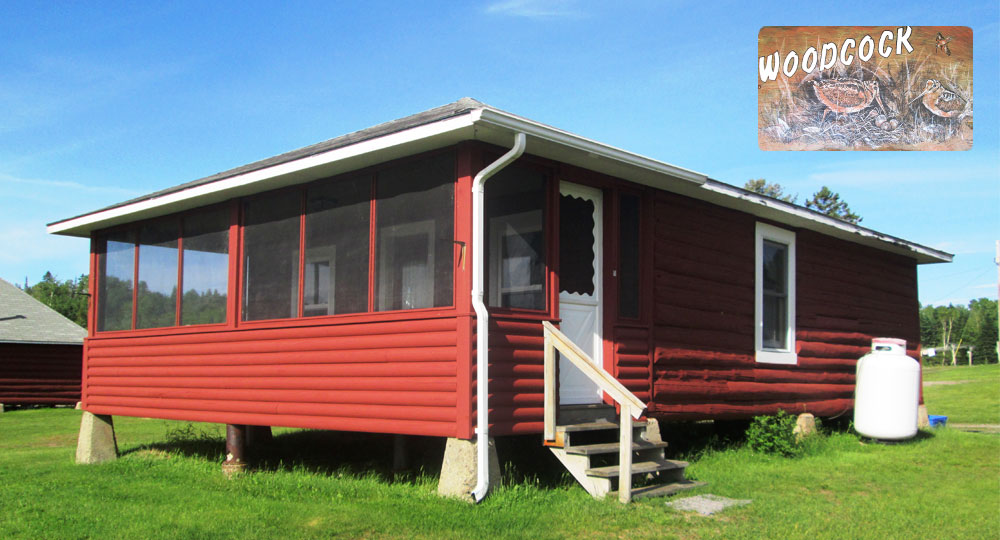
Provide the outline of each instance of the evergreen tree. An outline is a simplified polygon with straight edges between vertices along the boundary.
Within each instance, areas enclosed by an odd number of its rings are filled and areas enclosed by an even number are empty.
[[[770,183],[762,178],[749,180],[745,183],[744,188],[746,190],[790,203],[796,203],[797,195],[786,194],[783,187],[777,183]]]
[[[841,200],[839,194],[831,190],[826,186],[822,186],[821,190],[813,194],[811,198],[804,203],[806,207],[817,211],[840,220],[855,224],[859,223],[863,220],[861,216],[852,212],[847,203]]]

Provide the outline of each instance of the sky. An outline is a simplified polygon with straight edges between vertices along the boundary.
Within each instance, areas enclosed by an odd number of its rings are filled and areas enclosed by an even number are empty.
[[[869,228],[954,254],[954,262],[919,267],[919,297],[923,304],[964,304],[974,298],[998,296],[995,243],[1000,237],[1000,104],[998,86],[1000,8],[995,0],[936,2],[789,2],[773,3],[679,1],[487,0],[478,2],[186,2],[14,3],[5,5],[0,32],[0,278],[19,284],[38,282],[47,270],[64,280],[87,273],[88,240],[46,234],[46,224],[469,96],[509,112],[741,186],[752,177],[778,183],[804,200],[824,185],[838,192]],[[757,36],[762,25],[853,25],[970,26],[973,30],[975,130],[972,150],[945,152],[764,152],[757,143]]]

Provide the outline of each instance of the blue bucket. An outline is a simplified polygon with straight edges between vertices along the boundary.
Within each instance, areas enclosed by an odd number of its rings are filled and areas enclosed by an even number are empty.
[[[929,422],[931,427],[942,427],[946,425],[948,417],[940,415],[928,415]]]

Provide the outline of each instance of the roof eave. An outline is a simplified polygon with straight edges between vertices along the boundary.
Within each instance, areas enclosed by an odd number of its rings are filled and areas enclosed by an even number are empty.
[[[328,151],[219,179],[215,181],[117,206],[52,223],[47,226],[47,233],[88,238],[92,231],[130,222],[154,217],[220,202],[237,197],[310,181],[363,168],[384,161],[448,146],[473,138],[473,124],[480,114],[477,109],[464,114],[417,126]]]

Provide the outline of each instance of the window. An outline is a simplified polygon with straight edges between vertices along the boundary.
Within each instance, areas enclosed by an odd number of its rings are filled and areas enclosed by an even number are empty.
[[[257,198],[244,203],[244,209],[243,320],[248,321],[294,317],[298,315],[299,252],[302,193],[296,190]]]
[[[98,268],[97,331],[104,331],[159,328],[181,325],[224,323],[227,318],[229,212],[227,208],[217,208],[144,223],[130,230],[110,233],[98,239]]]
[[[376,270],[376,310],[381,311],[448,306],[452,305],[454,253],[454,158],[450,153],[418,161],[410,161],[379,173],[376,182],[376,213],[377,229]]]
[[[250,197],[224,206],[137,223],[130,228],[95,237],[98,270],[97,331],[161,328],[190,325],[236,323],[229,318],[230,286],[231,271],[240,285],[240,320],[257,321],[436,307],[453,306],[455,154],[437,153],[427,157],[397,162],[393,166],[362,176],[356,173]],[[239,209],[242,244],[239,254],[230,253],[230,230],[235,210]]]
[[[133,285],[135,256],[135,246],[132,231],[109,233],[103,242],[103,248],[99,252],[99,279],[97,325],[97,331],[127,330],[132,328]]]
[[[307,203],[305,249],[303,317],[365,312],[368,310],[369,243],[371,182],[369,178],[354,178],[308,188]]]
[[[640,315],[640,197],[631,194],[621,193],[619,201],[619,257],[618,274],[619,296],[619,317],[637,319]]]
[[[176,219],[149,223],[139,228],[138,252],[138,281],[136,297],[136,328],[154,328],[172,326],[176,323],[178,282],[178,239],[179,225]]]
[[[756,360],[761,363],[796,364],[798,359],[795,350],[795,233],[761,223],[756,225],[755,330]]]
[[[596,291],[597,259],[599,246],[595,234],[595,204],[593,199],[563,193],[560,197],[559,285],[560,291],[575,294],[593,297]],[[566,234],[562,231],[574,231],[574,234]]]
[[[545,218],[546,178],[541,172],[512,164],[499,173],[485,186],[486,230],[488,245],[486,268],[487,296],[489,305],[493,307],[544,310],[546,306],[545,295],[545,240],[543,228]]]
[[[229,257],[229,224],[230,220],[228,208],[222,208],[211,211],[184,216],[182,238],[182,275],[183,293],[181,301],[181,325],[225,323],[227,312]]]

